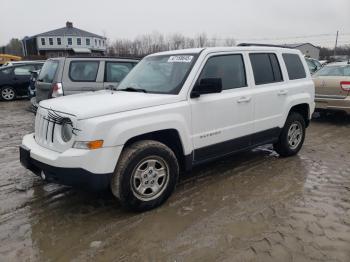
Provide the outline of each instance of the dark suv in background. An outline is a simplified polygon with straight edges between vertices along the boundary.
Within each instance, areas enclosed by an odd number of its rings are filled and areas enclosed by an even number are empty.
[[[35,101],[31,100],[33,104],[38,103],[43,100],[64,95],[68,95],[91,91],[96,91],[108,88],[112,89],[116,88],[119,83],[139,61],[138,59],[131,59],[104,57],[81,57],[74,56],[70,57],[64,57],[48,59],[45,63],[38,77],[35,85],[36,89],[36,97]]]
[[[40,70],[45,62],[38,62],[32,61],[34,62],[30,62],[23,64],[15,64],[0,68],[0,97],[2,100],[9,101],[13,100],[19,96],[26,96],[28,93],[28,87],[30,82],[31,72],[33,71]]]

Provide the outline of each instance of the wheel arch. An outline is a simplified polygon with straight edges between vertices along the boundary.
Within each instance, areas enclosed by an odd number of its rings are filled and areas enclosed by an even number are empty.
[[[294,105],[290,108],[288,115],[289,115],[293,112],[299,113],[303,117],[305,121],[306,127],[308,127],[310,123],[310,105],[307,103],[302,103]]]

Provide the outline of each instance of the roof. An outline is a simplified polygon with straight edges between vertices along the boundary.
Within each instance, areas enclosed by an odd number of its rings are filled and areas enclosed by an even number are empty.
[[[290,48],[295,48],[305,45],[310,45],[318,49],[320,49],[320,48],[310,43],[295,43],[293,44],[283,44],[286,46]]]
[[[345,61],[343,62],[336,62],[330,63],[324,66],[350,66],[349,62]]]
[[[57,29],[49,31],[35,35],[34,37],[43,36],[73,36],[88,37],[92,37],[105,38],[105,37],[79,29],[80,28],[73,27],[73,24],[68,22],[67,21],[67,25],[64,27]]]

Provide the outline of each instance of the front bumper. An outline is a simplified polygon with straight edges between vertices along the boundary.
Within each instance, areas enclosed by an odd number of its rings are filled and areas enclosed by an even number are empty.
[[[93,150],[69,149],[62,153],[56,152],[38,145],[35,140],[33,134],[25,136],[20,147],[20,160],[23,166],[38,175],[43,171],[47,181],[65,185],[97,191],[107,189],[109,186],[111,177],[114,171],[119,155],[121,151],[121,147],[112,147]]]

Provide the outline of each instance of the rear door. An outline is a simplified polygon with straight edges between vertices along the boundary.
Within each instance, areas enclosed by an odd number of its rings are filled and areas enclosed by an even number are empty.
[[[278,54],[273,52],[251,52],[249,55],[251,67],[253,73],[254,79],[253,97],[254,101],[254,122],[255,120],[254,129],[255,133],[252,139],[253,145],[267,143],[278,136],[279,130],[282,120],[285,106],[288,94],[287,84],[284,82]]]
[[[64,67],[64,71],[62,79],[62,84],[64,92],[64,95],[68,95],[85,92],[101,90],[103,87],[103,70],[102,61],[95,59],[79,59],[67,58]]]
[[[104,88],[109,88],[115,89],[121,81],[131,70],[134,66],[134,63],[128,62],[107,61],[103,62],[105,63],[104,70],[105,68],[104,77]]]

